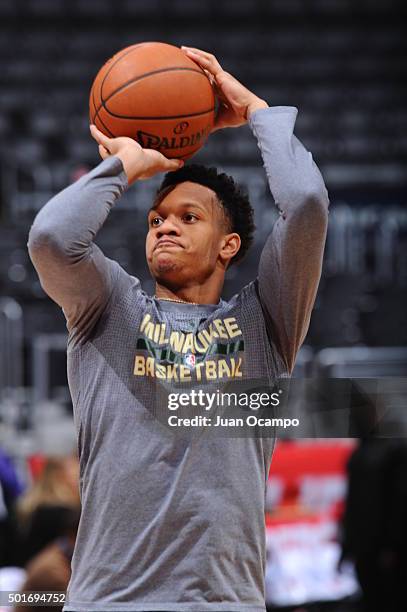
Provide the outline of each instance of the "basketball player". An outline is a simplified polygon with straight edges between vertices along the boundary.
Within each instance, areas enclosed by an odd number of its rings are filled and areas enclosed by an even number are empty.
[[[274,381],[291,373],[298,350],[306,334],[320,276],[327,225],[328,199],[324,182],[310,154],[293,134],[297,111],[294,107],[270,107],[223,70],[213,55],[196,49],[183,50],[209,73],[222,102],[215,129],[249,124],[260,149],[271,190],[280,214],[261,254],[257,277],[228,302],[220,298],[226,271],[249,246],[253,227],[250,205],[228,176],[166,158],[155,150],[144,150],[130,138],[107,138],[94,127],[90,128],[104,162],[53,198],[37,215],[29,236],[29,251],[45,292],[62,307],[68,326],[68,374],[80,454],[80,487],[83,510],[72,564],[72,573],[65,611],[264,612],[265,529],[264,518],[265,489],[274,445],[274,437],[178,436],[157,422],[150,407],[162,386],[183,390],[191,384],[222,384],[235,380],[258,378]],[[144,293],[138,280],[105,256],[93,241],[124,190],[133,182],[169,170],[149,213],[145,255],[156,285],[155,296]]]

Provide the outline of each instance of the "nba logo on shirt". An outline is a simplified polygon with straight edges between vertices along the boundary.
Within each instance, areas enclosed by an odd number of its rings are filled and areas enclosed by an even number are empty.
[[[185,355],[184,360],[185,365],[189,368],[192,369],[195,367],[195,363],[196,359],[194,354],[190,353],[189,353]]]

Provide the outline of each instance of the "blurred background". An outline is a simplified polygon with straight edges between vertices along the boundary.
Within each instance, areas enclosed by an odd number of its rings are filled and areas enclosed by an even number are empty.
[[[88,132],[88,95],[93,80],[101,65],[119,49],[138,42],[153,40],[199,47],[214,53],[225,68],[272,105],[290,105],[299,108],[296,132],[321,169],[330,195],[331,207],[323,275],[308,335],[294,371],[297,377],[405,377],[407,372],[407,137],[405,4],[400,0],[132,0],[0,0],[0,443],[6,468],[0,478],[0,510],[5,534],[15,533],[15,508],[23,492],[31,491],[50,461],[74,462],[75,442],[65,360],[66,332],[63,313],[42,291],[26,250],[27,235],[35,214],[51,196],[98,163],[97,150]],[[318,441],[279,442],[273,463],[269,487],[267,596],[270,607],[300,610],[357,610],[361,604],[353,568],[339,574],[336,568],[343,547],[355,564],[357,545],[348,543],[350,525],[359,512],[344,513],[348,477],[347,464],[355,451],[382,463],[401,450],[381,441],[379,448],[346,440]],[[194,160],[223,168],[245,186],[255,209],[257,230],[255,245],[245,262],[230,270],[223,297],[228,298],[255,277],[261,248],[276,218],[255,140],[248,127],[215,133]],[[145,217],[157,184],[154,180],[134,185],[111,214],[97,241],[107,256],[117,260],[128,271],[141,279],[146,292],[154,292],[144,260]],[[39,548],[5,536],[3,566],[23,567]],[[63,538],[67,559],[76,516],[68,513],[47,541]],[[21,584],[25,573],[0,573],[0,585]],[[394,545],[383,557],[384,566],[394,568]],[[394,499],[388,492],[384,494],[375,480],[375,500]],[[392,468],[399,495],[405,495],[396,473]],[[348,507],[362,509],[362,500],[351,500]],[[50,506],[61,504],[59,495],[46,502]],[[29,541],[28,527],[16,531]],[[77,503],[65,499],[63,504],[75,509]],[[56,478],[65,481],[64,467]],[[14,552],[28,550],[24,558]]]

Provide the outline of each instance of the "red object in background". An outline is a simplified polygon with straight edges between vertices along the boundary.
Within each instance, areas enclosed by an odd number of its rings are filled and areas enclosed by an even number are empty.
[[[28,457],[28,464],[31,476],[35,480],[38,478],[42,471],[45,463],[45,457],[40,454],[36,454]]]
[[[330,518],[337,521],[340,517],[344,509],[343,488],[342,482],[346,480],[346,465],[356,445],[354,439],[345,441],[313,442],[279,442],[274,454],[268,481],[279,481],[282,486],[281,496],[271,513],[266,513],[266,522],[267,526],[299,522],[318,522],[323,518]],[[308,483],[308,496],[304,496],[304,483]],[[310,479],[312,483],[313,496],[310,500]]]
[[[297,481],[306,475],[315,475],[343,474],[346,469],[346,465],[349,458],[355,447],[355,442],[352,440],[344,442],[311,443],[285,442],[279,442],[274,453],[269,477],[280,477],[287,481]]]

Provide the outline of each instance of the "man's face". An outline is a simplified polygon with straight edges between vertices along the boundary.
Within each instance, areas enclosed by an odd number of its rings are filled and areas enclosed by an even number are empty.
[[[175,289],[201,284],[209,278],[219,263],[219,257],[227,232],[226,220],[216,195],[211,189],[193,182],[184,182],[179,184],[169,192],[155,208],[150,210],[148,216],[148,232],[146,242],[146,256],[150,272],[156,281]]]

